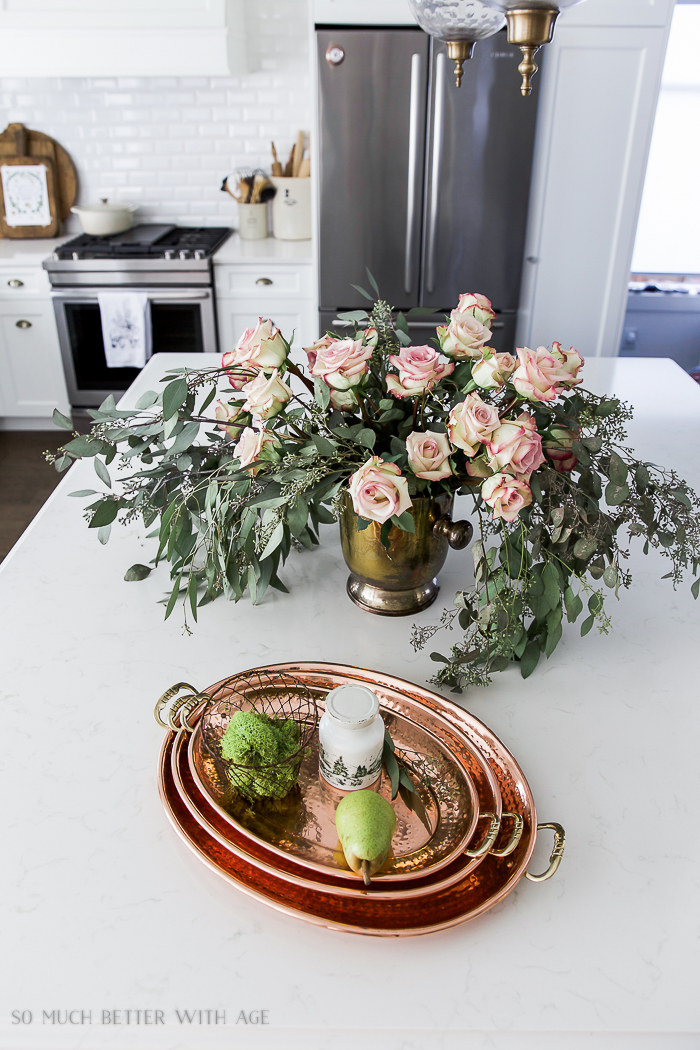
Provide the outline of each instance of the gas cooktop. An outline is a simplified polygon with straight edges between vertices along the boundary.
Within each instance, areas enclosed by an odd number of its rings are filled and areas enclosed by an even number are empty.
[[[54,261],[79,262],[83,260],[133,260],[144,259],[168,261],[191,260],[208,260],[232,232],[228,227],[180,227],[170,224],[140,224],[124,232],[105,236],[83,234],[70,240],[57,248],[52,257]]]

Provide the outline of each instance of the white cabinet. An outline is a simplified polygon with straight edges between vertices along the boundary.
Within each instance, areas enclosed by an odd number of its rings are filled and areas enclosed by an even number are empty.
[[[618,352],[626,304],[630,267],[648,153],[673,4],[670,0],[592,0],[563,14],[543,62],[542,85],[517,344],[531,346],[559,341],[576,347],[584,356],[615,356]]]
[[[5,0],[0,6],[0,67],[4,76],[147,76],[226,75],[247,72],[244,9],[245,0]]]
[[[0,416],[0,427],[24,425],[30,429],[32,421],[41,418],[49,421],[56,406],[65,414],[69,414],[69,407],[59,348],[52,304],[49,298],[28,298],[21,300],[4,295],[0,297]],[[5,284],[5,273],[1,280]]]
[[[246,328],[254,327],[259,317],[271,319],[287,339],[291,339],[297,358],[302,346],[317,340],[319,322],[310,242],[280,242],[273,239],[257,242],[241,242],[235,234],[214,257],[214,268],[220,348],[222,352],[234,348]]]

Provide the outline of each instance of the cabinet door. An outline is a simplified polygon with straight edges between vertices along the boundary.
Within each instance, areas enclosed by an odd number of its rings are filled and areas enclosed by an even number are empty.
[[[0,301],[0,410],[5,417],[51,417],[55,406],[65,413],[70,411],[51,300],[25,300],[21,303]]]
[[[317,319],[311,300],[285,300],[279,301],[263,299],[237,300],[218,299],[217,306],[220,350],[224,352],[234,348],[245,330],[255,326],[259,317],[270,318],[281,331],[286,339],[290,340],[293,332],[292,349],[296,351],[316,340],[317,336]]]

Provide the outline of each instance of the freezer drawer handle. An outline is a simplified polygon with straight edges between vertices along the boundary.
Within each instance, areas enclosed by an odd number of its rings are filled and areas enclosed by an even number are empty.
[[[24,281],[17,279],[11,279],[7,281],[8,286],[12,288],[18,288],[24,286]]]
[[[413,285],[414,265],[413,250],[415,237],[418,196],[419,160],[418,151],[420,124],[421,55],[415,52],[411,60],[411,79],[409,111],[408,182],[407,191],[407,207],[404,286],[405,293],[411,293]]]
[[[32,327],[32,323],[30,321],[23,319],[16,321],[16,327],[23,329],[27,329]]]
[[[435,287],[435,276],[440,187],[444,134],[445,82],[445,55],[442,51],[437,57],[435,71],[435,96],[430,197],[428,243],[428,263],[427,286],[429,292],[433,292]]]
[[[263,286],[269,286],[273,284],[272,280],[266,277],[261,277],[256,280],[256,285]]]

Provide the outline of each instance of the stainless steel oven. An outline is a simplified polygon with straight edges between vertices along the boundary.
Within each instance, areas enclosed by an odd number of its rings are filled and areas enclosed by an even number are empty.
[[[152,337],[152,352],[216,352],[218,348],[212,265],[213,253],[231,232],[227,227],[189,228],[163,224],[143,224],[123,233],[102,237],[83,235],[63,244],[43,264],[49,275],[62,357],[70,400],[74,408],[95,408],[111,393],[117,398],[128,388],[138,373],[138,368],[108,367],[105,355],[98,293],[139,291],[148,297]]]
[[[105,288],[54,289],[52,296],[64,369],[70,401],[74,407],[97,407],[110,392],[117,398],[127,389],[138,373],[138,368],[109,368],[106,362],[97,294]],[[152,352],[215,352],[217,348],[216,321],[213,288],[179,289],[175,290],[139,286],[138,291],[148,294],[152,331]]]

